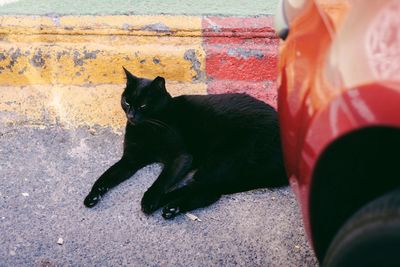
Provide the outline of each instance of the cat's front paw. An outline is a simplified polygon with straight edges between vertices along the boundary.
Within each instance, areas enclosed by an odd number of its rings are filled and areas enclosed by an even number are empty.
[[[175,218],[180,212],[180,211],[179,207],[175,206],[173,206],[167,205],[167,206],[163,208],[162,215],[163,218],[167,220]]]
[[[97,193],[90,192],[86,197],[84,201],[84,205],[89,208],[91,208],[95,206],[99,201],[101,199],[101,195]]]
[[[157,191],[149,189],[145,192],[143,197],[141,201],[141,208],[144,213],[149,214],[153,212],[159,208],[161,199],[160,193],[157,192]]]

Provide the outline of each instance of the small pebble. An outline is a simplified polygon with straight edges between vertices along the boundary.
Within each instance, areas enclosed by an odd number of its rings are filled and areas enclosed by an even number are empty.
[[[62,245],[63,245],[64,241],[63,238],[60,237],[57,242],[57,244]]]
[[[300,246],[299,245],[295,245],[294,249],[295,247],[295,250],[299,251],[297,250],[300,250]]]
[[[9,254],[12,256],[15,256],[16,254],[17,253],[13,250],[10,250]]]
[[[25,197],[28,197],[29,195],[30,194],[25,192],[21,194]]]

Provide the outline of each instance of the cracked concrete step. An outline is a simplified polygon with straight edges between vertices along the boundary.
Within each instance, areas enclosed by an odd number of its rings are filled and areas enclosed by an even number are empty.
[[[153,77],[161,74],[168,80],[184,82],[205,82],[205,55],[201,43],[201,18],[195,17],[148,17],[144,16],[68,17],[55,18],[47,17],[27,17],[3,17],[0,30],[0,72],[2,85],[55,84],[71,84],[75,85],[90,84],[122,84],[124,79],[121,66],[125,66],[139,76]]]
[[[23,120],[59,122],[68,126],[93,125],[111,126],[115,128],[123,126],[124,120],[120,110],[119,99],[125,80],[122,65],[138,76],[152,78],[163,75],[168,81],[167,88],[173,95],[233,92],[245,92],[276,106],[276,77],[278,41],[272,29],[272,16],[266,16],[242,18],[228,17],[159,16],[4,16],[0,18],[0,106],[1,120],[9,122]]]
[[[60,124],[67,128],[73,128],[83,126],[93,126],[110,127],[117,132],[126,125],[126,118],[120,106],[120,99],[124,86],[112,84],[99,84],[90,86],[64,85],[38,85],[16,86],[0,86],[0,123],[7,124],[18,124],[22,122],[34,125]],[[173,81],[167,81],[167,87],[169,91],[173,96],[185,94],[206,94],[206,87],[204,83],[185,83]]]
[[[149,77],[162,76],[169,80],[184,82],[205,82],[204,66],[200,62],[204,62],[204,52],[200,44],[158,44],[155,40],[155,44],[148,45],[135,42],[130,45],[116,45],[101,43],[0,43],[0,56],[4,59],[0,61],[1,79],[0,84],[5,85],[56,84],[86,85],[95,84],[122,84],[125,78],[122,69],[123,65],[136,75]]]

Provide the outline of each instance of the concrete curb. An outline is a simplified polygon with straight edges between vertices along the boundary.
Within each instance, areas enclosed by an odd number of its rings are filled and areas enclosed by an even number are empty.
[[[199,94],[229,92],[246,92],[276,106],[276,84],[277,54],[278,42],[272,29],[272,16],[252,18],[221,17],[167,16],[64,16],[60,17],[36,16],[2,16],[0,21],[0,111],[3,115],[0,120],[11,122],[24,118],[29,121],[55,121],[67,126],[92,125],[109,126],[119,129],[124,123],[118,100],[123,88],[124,78],[121,66],[124,66],[137,75],[150,78],[161,75],[168,80],[167,89],[174,95],[193,93]]]
[[[204,72],[204,64],[193,68],[193,61],[204,62],[204,52],[201,46],[201,18],[180,16],[175,17],[161,16],[127,16],[93,17],[89,16],[52,18],[48,17],[30,17],[19,16],[15,17],[2,17],[0,31],[2,38],[0,52],[0,69],[1,81],[2,85],[53,84],[71,84],[75,85],[90,84],[122,84],[124,79],[121,66],[125,66],[140,76],[153,77],[157,75],[162,75],[169,80],[187,82],[194,80],[201,81],[197,76]]]
[[[203,18],[203,29],[204,35],[203,46],[205,50],[206,60],[207,89],[208,93],[238,92],[242,93],[245,92],[276,107],[276,81],[278,62],[278,48],[279,42],[272,27],[273,23],[273,18],[269,16],[254,18],[220,17],[209,17]]]

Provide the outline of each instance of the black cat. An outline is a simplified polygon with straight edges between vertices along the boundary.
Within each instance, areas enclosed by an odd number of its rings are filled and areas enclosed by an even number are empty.
[[[270,106],[245,94],[195,95],[187,95],[172,97],[166,90],[164,78],[158,77],[153,80],[135,77],[124,68],[127,78],[127,84],[121,98],[121,104],[128,120],[126,127],[123,157],[111,167],[96,181],[83,203],[88,207],[93,207],[107,191],[130,177],[142,167],[155,162],[162,162],[165,166],[158,178],[145,193],[141,202],[142,211],[148,214],[164,206],[162,214],[165,219],[173,218],[179,213],[210,205],[218,200],[221,195],[263,187],[273,187],[286,185],[288,181],[284,170],[277,117],[277,112]],[[188,176],[190,171],[195,171],[193,177]]]

